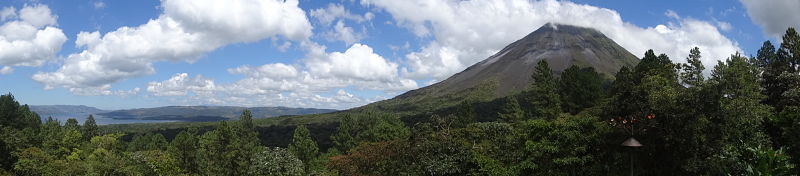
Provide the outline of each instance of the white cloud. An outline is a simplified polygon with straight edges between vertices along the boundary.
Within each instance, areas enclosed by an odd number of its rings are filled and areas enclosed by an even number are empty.
[[[674,19],[679,19],[681,18],[675,11],[671,10],[667,10],[665,13],[666,16]]]
[[[105,7],[107,5],[102,1],[97,1],[93,3],[93,7],[96,9],[101,9]]]
[[[297,0],[245,0],[225,1],[203,0],[163,0],[161,6],[164,11],[158,18],[152,19],[145,24],[133,27],[122,27],[102,35],[98,32],[80,32],[75,45],[86,49],[81,52],[70,54],[60,68],[54,72],[34,74],[33,79],[44,84],[46,89],[59,87],[70,88],[97,88],[110,87],[110,84],[129,78],[156,73],[152,63],[167,61],[182,61],[191,63],[213,50],[229,44],[253,42],[276,36],[282,36],[288,39],[300,41],[308,39],[311,34],[311,26],[307,19],[303,10],[299,8]]]
[[[261,106],[321,107],[340,109],[363,105],[383,98],[372,99],[360,97],[346,92],[344,88],[375,90],[383,91],[390,94],[417,88],[416,82],[412,80],[399,78],[398,64],[387,60],[374,52],[370,46],[359,44],[355,44],[345,51],[327,53],[324,46],[312,43],[302,44],[309,52],[308,57],[302,60],[302,65],[289,65],[281,63],[266,64],[259,66],[242,66],[228,69],[228,73],[244,75],[244,79],[228,84],[216,84],[211,80],[200,77],[190,77],[185,73],[177,74],[168,80],[150,83],[147,90],[157,96],[175,96],[188,95],[188,92],[194,92],[187,99],[205,104]]]
[[[418,51],[406,54],[407,70],[403,72],[406,77],[417,79],[434,79],[441,80],[495,53],[510,43],[525,36],[547,22],[551,22],[595,28],[640,58],[647,49],[653,49],[659,53],[667,53],[675,62],[684,62],[690,48],[696,46],[700,47],[707,65],[714,65],[717,59],[723,59],[740,50],[736,43],[719,33],[718,28],[708,22],[687,18],[673,19],[677,22],[644,28],[623,21],[619,14],[613,10],[563,1],[547,0],[540,1],[514,0],[431,1],[419,0],[396,1],[392,0],[363,0],[362,5],[375,6],[392,15],[398,25],[408,29],[419,37],[433,37],[432,41]],[[681,17],[673,12],[672,17]]]
[[[5,75],[13,73],[14,69],[8,66],[2,66],[4,67],[0,68],[0,75]]]
[[[718,28],[723,31],[729,31],[733,28],[731,24],[727,22],[722,21],[714,20],[715,23]]]
[[[770,0],[766,1],[762,0],[740,0],[745,8],[752,21],[763,28],[765,34],[771,37],[780,38],[788,27],[800,28],[800,15],[798,15],[798,9],[800,9],[800,1],[796,0]]]
[[[0,27],[0,66],[40,66],[55,57],[56,53],[60,51],[63,44],[67,39],[61,29],[55,27],[57,17],[52,14],[49,8],[45,5],[38,4],[31,6],[27,5],[20,9],[19,16],[13,7],[7,7],[0,11],[0,16],[4,22]]]
[[[328,91],[335,88],[354,87],[360,89],[391,91],[403,91],[418,88],[414,80],[400,78],[398,71],[398,64],[387,60],[374,52],[370,46],[359,44],[354,44],[343,53],[339,52],[326,53],[324,46],[313,44],[304,44],[309,51],[307,58],[303,59],[303,64],[299,66],[288,65],[280,63],[268,64],[257,67],[245,66],[229,69],[228,73],[245,75],[246,77],[231,85],[225,87],[232,91],[247,94],[277,93],[286,91],[311,93]]]
[[[134,88],[130,90],[110,90],[111,86],[107,85],[106,86],[94,87],[85,87],[73,88],[69,88],[69,91],[77,95],[82,95],[86,96],[90,95],[95,96],[101,95],[106,96],[112,95],[117,96],[123,96],[137,95],[140,90],[140,88]]]
[[[157,96],[179,96],[186,95],[190,91],[196,94],[200,94],[205,95],[212,93],[216,88],[213,80],[207,79],[201,76],[198,76],[190,78],[187,73],[180,73],[175,75],[169,79],[161,82],[149,82],[148,84],[147,91],[152,93]]]
[[[329,31],[324,34],[327,39],[334,41],[332,40],[337,40],[342,41],[346,44],[349,45],[359,41],[364,38],[366,34],[362,32],[356,32],[350,27],[345,26],[343,22],[342,21],[338,21],[334,26],[332,31]]]
[[[363,22],[368,21],[374,18],[374,14],[370,12],[365,13],[363,16],[359,15],[353,14],[349,11],[345,9],[343,5],[339,4],[330,3],[326,8],[322,8],[311,10],[309,14],[313,17],[319,22],[325,26],[330,25],[335,21],[340,18],[355,21],[360,23]]]
[[[9,6],[10,7],[5,7],[1,10],[0,11],[0,21],[4,21],[7,19],[13,18],[16,17],[16,8]]]
[[[36,5],[32,6],[27,6],[23,8],[19,11],[19,16],[21,20],[27,23],[36,27],[52,26],[56,24],[56,16],[53,16],[48,6],[44,5]]]
[[[346,26],[344,21],[347,20],[354,21],[358,23],[369,21],[374,18],[374,14],[370,12],[366,12],[363,16],[354,14],[347,10],[343,5],[330,3],[326,8],[315,9],[310,11],[310,16],[314,17],[322,26],[332,28],[323,33],[323,37],[330,41],[337,41],[335,40],[343,41],[346,45],[350,45],[363,39],[366,35],[365,30],[356,33],[352,27]],[[336,21],[336,23],[332,22]]]

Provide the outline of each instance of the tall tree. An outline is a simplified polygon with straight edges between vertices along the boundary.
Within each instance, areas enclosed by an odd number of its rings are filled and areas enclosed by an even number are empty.
[[[572,114],[576,114],[586,108],[594,106],[602,96],[602,79],[598,73],[592,67],[582,68],[574,65],[564,70],[561,76],[559,91],[563,110]]]
[[[234,155],[231,151],[234,147],[230,147],[234,140],[235,136],[230,127],[226,121],[221,121],[214,131],[207,132],[200,137],[199,144],[199,164],[203,173],[210,175],[236,175],[237,171],[236,163],[233,159]]]
[[[782,39],[783,40],[777,54],[779,58],[785,59],[789,65],[789,69],[788,71],[792,73],[797,72],[800,67],[800,36],[794,28],[788,28]]]
[[[288,149],[304,163],[306,169],[306,173],[310,173],[311,163],[313,159],[317,156],[319,150],[316,143],[311,138],[309,130],[305,126],[301,125],[295,128],[293,135],[292,141],[289,145]]]
[[[747,152],[747,147],[757,147],[768,143],[762,128],[762,120],[770,114],[770,107],[759,102],[765,97],[760,92],[760,87],[758,83],[758,69],[743,56],[736,54],[724,62],[721,61],[712,72],[711,84],[713,84],[713,88],[718,91],[720,106],[715,118],[710,119],[714,125],[714,129],[718,130],[707,145],[715,147],[717,153],[706,162],[711,164],[708,171],[713,175],[715,173],[741,173],[745,172],[746,168],[744,161],[736,156]]]
[[[79,122],[74,118],[68,118],[64,125],[65,130],[66,129],[72,129],[79,130],[80,132],[81,128]]]
[[[516,96],[509,96],[506,102],[500,112],[497,113],[500,119],[498,120],[505,122],[518,122],[526,119],[525,114],[520,105],[518,101]]]
[[[349,114],[345,114],[340,120],[339,125],[336,130],[336,133],[330,138],[333,142],[336,149],[342,152],[347,153],[351,148],[355,147],[358,143],[355,138],[363,126],[358,124],[358,120],[353,116]]]
[[[547,61],[543,59],[538,62],[536,67],[532,76],[533,84],[531,90],[530,102],[534,107],[533,116],[535,117],[551,119],[558,117],[561,111],[561,102],[558,93],[558,84]]]
[[[0,170],[5,169],[10,169],[14,162],[16,162],[16,157],[12,155],[14,150],[19,150],[41,144],[39,139],[36,138],[41,122],[40,117],[29,109],[27,105],[20,105],[10,93],[5,95],[0,95]]]
[[[196,174],[200,174],[199,169],[197,163],[197,139],[194,133],[191,133],[187,131],[181,131],[171,142],[168,150],[176,159],[179,166],[190,175]]]
[[[686,85],[690,87],[698,87],[704,82],[704,78],[702,72],[706,68],[702,65],[700,51],[698,47],[695,47],[690,50],[690,54],[686,59],[688,63],[681,64],[682,71],[680,74],[680,79],[683,85]]]
[[[84,139],[88,141],[89,140],[93,137],[101,135],[99,133],[99,129],[93,116],[94,115],[89,115],[83,125],[83,131]]]
[[[240,174],[248,173],[249,166],[252,165],[253,160],[252,158],[263,148],[259,147],[260,141],[253,122],[252,112],[246,109],[241,114],[239,119],[238,125],[235,130],[237,136],[231,145],[235,149],[231,151],[234,156],[235,164],[238,169]]]

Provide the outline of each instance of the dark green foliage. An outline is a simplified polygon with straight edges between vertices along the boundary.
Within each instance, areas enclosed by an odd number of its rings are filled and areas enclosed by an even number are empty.
[[[12,166],[16,161],[17,157],[12,155],[13,151],[41,144],[39,139],[35,137],[37,135],[41,122],[38,115],[30,111],[27,105],[20,105],[11,94],[7,94],[3,95],[0,95],[0,169],[11,170]]]
[[[796,166],[789,161],[790,157],[786,155],[783,149],[775,150],[769,147],[758,146],[754,148],[746,148],[747,152],[745,153],[743,157],[747,162],[745,172],[746,175],[767,175],[784,176],[793,175],[797,174],[793,170]]]
[[[702,73],[705,68],[702,63],[700,59],[701,57],[700,52],[698,46],[690,50],[690,54],[687,58],[687,63],[678,65],[681,70],[680,77],[681,83],[690,87],[696,87],[701,86],[704,81],[704,77]]]
[[[251,171],[248,175],[263,175],[286,176],[299,176],[306,175],[304,169],[303,162],[285,148],[265,148],[254,157],[252,163],[254,163],[249,170]]]
[[[373,142],[386,141],[405,138],[409,136],[410,131],[406,128],[404,123],[398,118],[390,114],[375,112],[364,112],[362,113],[358,113],[348,114],[343,117],[335,134],[331,136],[335,146],[335,148],[342,152],[347,152],[352,148],[362,143],[369,142]]]
[[[199,174],[198,160],[197,156],[198,148],[198,143],[197,138],[193,132],[182,131],[173,139],[168,147],[168,151],[175,157],[177,164],[181,169],[182,167],[187,174]]]
[[[85,122],[83,124],[83,131],[84,139],[87,140],[88,140],[95,136],[99,136],[100,134],[99,129],[93,116],[94,115],[89,115]]]
[[[521,138],[525,140],[522,150],[525,158],[519,165],[520,175],[584,175],[602,172],[599,168],[586,167],[589,166],[597,166],[601,164],[600,159],[601,153],[597,153],[605,143],[603,139],[605,135],[612,132],[612,129],[596,117],[564,116],[554,120],[542,120],[540,119],[527,121],[522,128]]]
[[[295,130],[293,134],[293,138],[291,143],[288,148],[290,152],[294,154],[297,158],[303,162],[306,169],[306,173],[310,173],[311,164],[312,160],[316,157],[319,151],[316,143],[311,139],[310,134],[308,130],[305,126],[298,126]]]
[[[164,150],[168,143],[165,137],[159,133],[149,133],[145,134],[135,135],[132,140],[128,145],[127,150],[132,152],[135,151],[139,151],[160,150]]]
[[[507,98],[507,102],[503,105],[501,112],[498,112],[499,120],[502,121],[511,123],[516,122],[518,122],[526,119],[527,118],[516,97],[512,96],[512,97]]]
[[[561,75],[559,91],[561,100],[562,109],[566,112],[573,114],[576,114],[582,110],[594,106],[602,97],[604,92],[602,90],[602,83],[603,79],[601,77],[592,67],[581,68],[574,65],[564,70],[564,71]]]
[[[81,126],[80,128],[79,122],[75,119],[74,118],[70,118],[65,122],[64,127],[67,129],[71,129],[80,130]]]
[[[231,146],[235,136],[226,121],[221,121],[219,126],[213,131],[207,132],[200,137],[199,142],[199,164],[202,173],[206,173],[212,175],[235,175],[237,169],[235,166],[235,161],[232,157],[234,156]]]
[[[530,100],[534,110],[532,116],[538,118],[555,119],[561,112],[561,102],[558,93],[558,86],[557,81],[552,72],[546,60],[542,60],[538,62],[536,67],[532,76],[533,84],[530,90],[531,91],[529,99]]]

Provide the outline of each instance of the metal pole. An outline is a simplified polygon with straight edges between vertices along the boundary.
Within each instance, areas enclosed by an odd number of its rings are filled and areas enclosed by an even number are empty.
[[[630,176],[634,176],[634,150],[632,147],[630,154]]]

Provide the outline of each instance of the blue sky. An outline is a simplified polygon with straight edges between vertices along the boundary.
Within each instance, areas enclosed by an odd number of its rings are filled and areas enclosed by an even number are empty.
[[[668,55],[676,62],[683,62],[689,48],[700,46],[707,69],[736,51],[753,54],[765,39],[774,41],[786,27],[798,27],[800,22],[793,10],[800,8],[800,2],[793,0],[758,1],[752,0],[687,0],[663,1],[617,0],[534,1],[522,0],[420,1],[364,0],[338,1],[298,0],[235,0],[223,1],[201,0],[38,0],[0,1],[0,91],[13,93],[22,103],[38,105],[63,104],[93,106],[106,109],[114,109],[180,105],[280,106],[345,109],[392,97],[446,78],[485,58],[547,22],[552,22],[596,28],[639,57],[648,48]]]

